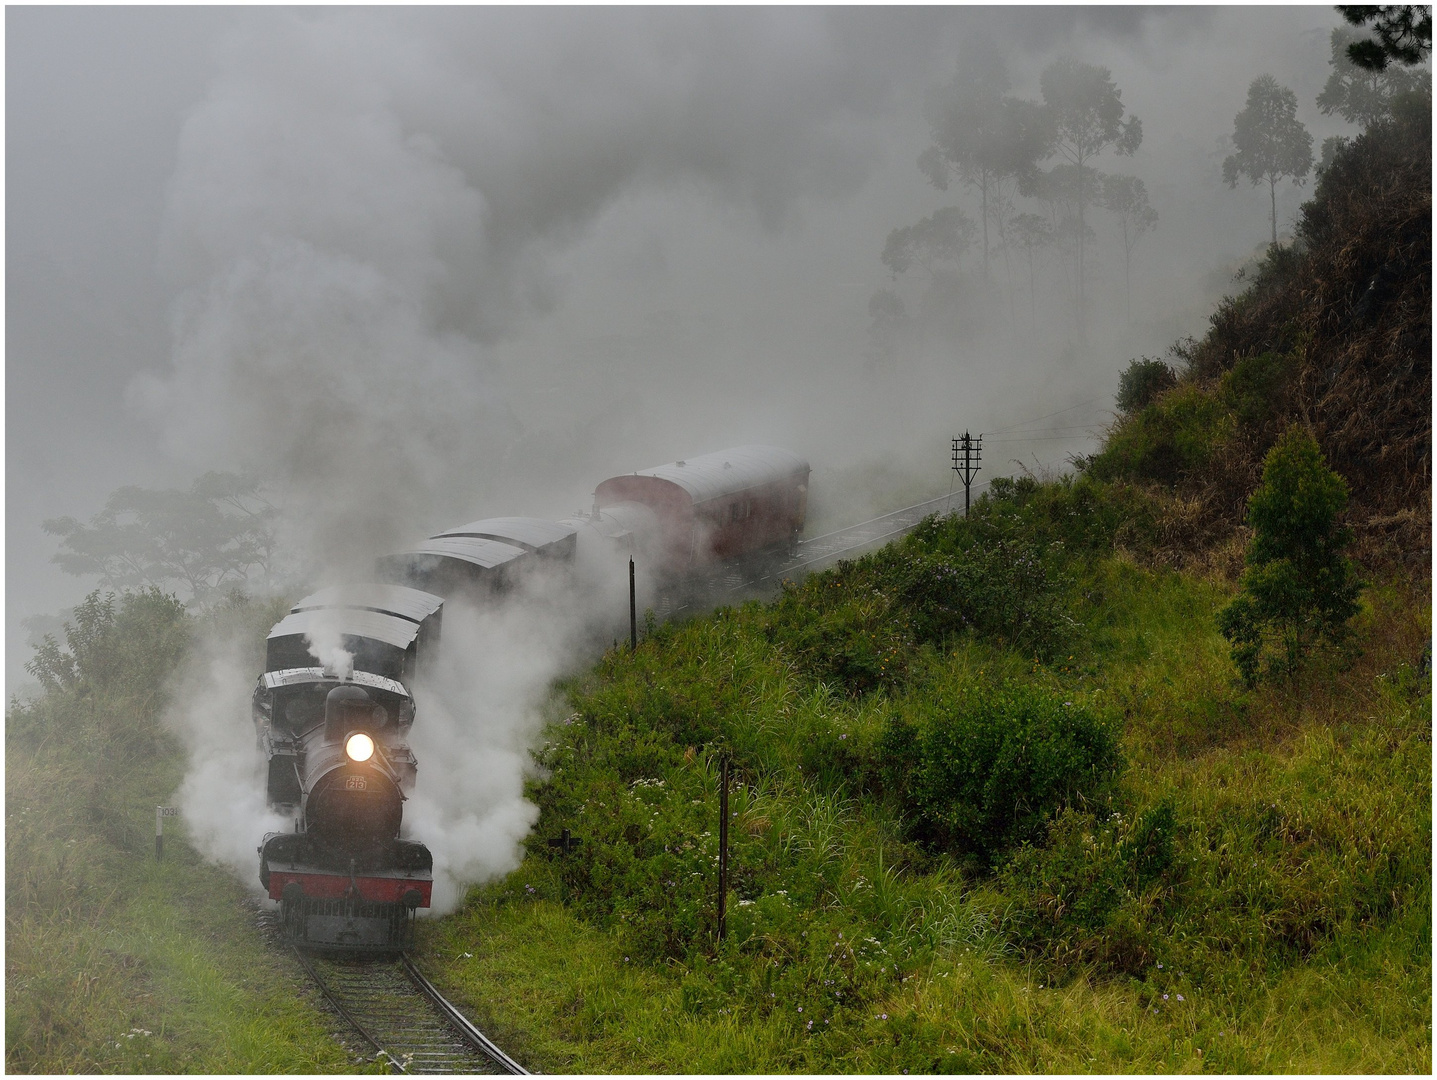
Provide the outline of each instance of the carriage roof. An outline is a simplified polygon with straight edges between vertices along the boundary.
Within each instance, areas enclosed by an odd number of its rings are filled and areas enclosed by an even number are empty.
[[[291,615],[319,609],[365,610],[397,617],[418,624],[439,612],[444,602],[441,597],[416,589],[396,584],[363,583],[334,586],[319,590],[301,599],[291,609]]]
[[[804,459],[783,448],[759,445],[745,445],[636,472],[630,475],[667,481],[682,489],[696,505],[774,483],[794,481],[806,482],[809,466]],[[606,481],[596,491],[597,497],[610,481]]]

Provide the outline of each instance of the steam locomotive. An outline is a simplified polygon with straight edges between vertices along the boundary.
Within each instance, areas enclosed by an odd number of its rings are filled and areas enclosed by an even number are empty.
[[[661,589],[682,590],[698,573],[792,549],[804,525],[810,467],[786,449],[743,446],[605,480],[596,487],[592,512],[556,522],[520,517],[482,519],[437,534],[408,550],[377,559],[376,582],[331,587],[302,598],[269,633],[265,666],[254,691],[252,713],[267,771],[266,794],[269,807],[294,821],[294,831],[266,834],[260,847],[260,882],[279,905],[286,938],[304,947],[337,951],[391,951],[409,947],[418,910],[431,904],[434,859],[425,844],[404,835],[403,804],[416,784],[418,764],[406,740],[416,717],[415,692],[437,654],[445,604],[481,604],[520,586],[527,569],[545,565],[571,575],[631,558],[643,560]],[[324,665],[315,650],[318,639],[338,643],[347,663]]]

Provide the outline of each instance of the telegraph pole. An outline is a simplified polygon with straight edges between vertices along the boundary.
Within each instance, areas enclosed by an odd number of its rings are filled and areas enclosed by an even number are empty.
[[[982,435],[972,436],[966,430],[963,436],[952,438],[952,468],[963,481],[965,488],[965,519],[969,513],[971,486],[974,475],[980,470]]]

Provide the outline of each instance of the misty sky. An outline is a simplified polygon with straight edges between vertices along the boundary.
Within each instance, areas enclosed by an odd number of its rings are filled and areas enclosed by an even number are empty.
[[[1313,103],[1327,76],[1333,8],[495,9],[12,8],[7,9],[7,686],[23,680],[22,616],[60,611],[95,585],[54,568],[45,517],[91,517],[120,485],[186,486],[205,469],[255,468],[284,482],[292,542],[351,568],[389,546],[480,515],[572,513],[603,476],[753,440],[788,445],[813,461],[815,497],[884,463],[939,491],[948,484],[946,436],[965,428],[993,432],[1062,410],[1030,443],[994,441],[989,472],[1055,465],[1092,446],[1126,362],[1201,330],[1234,271],[1267,239],[1267,189],[1221,184],[1225,142],[1252,78],[1267,72],[1294,91],[1314,141],[1353,129]],[[923,95],[950,77],[961,42],[987,32],[1007,61],[1015,93],[1036,99],[1040,70],[1060,55],[1107,66],[1146,136],[1135,156],[1096,164],[1143,178],[1160,221],[1133,252],[1133,319],[1121,317],[1122,251],[1099,221],[1092,274],[1096,314],[1080,343],[1056,301],[1016,314],[1020,297],[1058,296],[1060,267],[1046,267],[1048,293],[1023,294],[1005,269],[1007,317],[919,348],[884,372],[865,362],[870,295],[889,286],[917,312],[923,301],[913,278],[894,283],[878,259],[889,232],[947,205],[978,215],[970,192],[934,190],[914,164],[928,142]],[[1279,231],[1289,227],[1312,182],[1278,188]]]

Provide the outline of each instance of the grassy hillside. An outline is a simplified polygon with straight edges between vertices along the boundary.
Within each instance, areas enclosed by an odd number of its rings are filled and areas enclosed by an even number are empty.
[[[427,935],[451,988],[545,1069],[590,1071],[1429,1071],[1431,1066],[1430,111],[1411,109],[1356,139],[1324,174],[1290,248],[1274,248],[1245,291],[1221,305],[1205,338],[1176,346],[1173,369],[1134,396],[1100,452],[1058,483],[996,481],[968,520],[933,520],[902,543],[809,579],[769,605],[751,604],[652,633],[635,654],[618,651],[563,691],[532,794],[543,810],[525,865]],[[1243,686],[1214,616],[1232,596],[1250,533],[1242,522],[1268,450],[1291,423],[1308,428],[1352,492],[1347,517],[1366,584],[1350,638],[1279,683]],[[716,938],[717,762],[734,762],[727,938]],[[585,842],[566,856],[545,843],[565,828]]]
[[[1308,671],[1296,686],[1243,690],[1211,618],[1230,587],[1112,554],[1124,493],[1083,479],[1053,486],[1015,485],[980,504],[970,522],[942,520],[897,546],[811,580],[780,598],[656,632],[632,655],[619,651],[568,689],[572,712],[552,726],[534,796],[544,810],[525,865],[427,937],[452,990],[488,1011],[495,1028],[551,1071],[1168,1070],[1426,1070],[1430,1043],[1430,689],[1419,663],[1430,630],[1426,592],[1395,581],[1367,590],[1355,641],[1330,669]],[[1030,703],[1027,743],[972,766],[982,782],[1005,771],[1050,798],[1012,828],[947,828],[894,774],[896,732],[941,735],[955,724],[980,743],[985,702]],[[982,629],[943,633],[902,584],[915,561],[946,562],[960,579],[980,545],[984,571],[1002,584],[960,616]],[[734,760],[728,937],[714,940],[719,753]],[[1126,767],[1096,769],[1063,791],[1041,783],[1042,765],[1105,730],[1116,738]],[[567,827],[585,843],[565,857],[544,842]]]
[[[78,610],[67,647],[50,652],[50,690],[40,702],[8,710],[6,740],[6,1068],[12,1072],[309,1072],[353,1070],[349,1057],[327,1034],[327,1020],[301,992],[290,963],[264,945],[247,892],[227,871],[205,864],[184,841],[183,820],[169,819],[164,862],[154,860],[154,806],[167,802],[183,775],[183,750],[159,722],[165,683],[188,648],[195,621],[169,597],[146,592],[107,600],[96,593]],[[243,606],[213,617],[269,626],[273,610]]]

